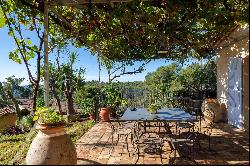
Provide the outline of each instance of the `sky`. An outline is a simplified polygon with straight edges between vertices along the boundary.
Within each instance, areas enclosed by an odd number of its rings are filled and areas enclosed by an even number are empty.
[[[16,78],[26,78],[21,85],[25,85],[29,84],[28,76],[27,71],[24,64],[19,64],[9,59],[8,54],[11,51],[16,47],[13,37],[8,36],[8,32],[7,28],[0,28],[0,81],[5,81],[5,78],[15,75]],[[76,48],[70,47],[70,51],[74,51],[78,53],[78,60],[75,66],[77,68],[81,67],[85,68],[85,77],[86,81],[98,80],[98,65],[97,56],[93,55],[85,48]],[[118,78],[117,81],[125,82],[128,81],[132,82],[133,81],[143,81],[147,73],[155,71],[158,67],[162,66],[166,66],[169,62],[162,60],[156,60],[152,61],[145,66],[145,70],[144,72],[131,75],[125,75]],[[102,66],[101,71],[101,81],[107,82],[108,78],[107,71]],[[23,34],[30,37],[33,43],[37,43],[35,35],[29,32]],[[30,59],[31,69],[34,73],[35,70],[35,61]],[[132,68],[138,67],[143,62],[136,62]],[[53,60],[55,55],[51,54],[49,56],[49,60]]]

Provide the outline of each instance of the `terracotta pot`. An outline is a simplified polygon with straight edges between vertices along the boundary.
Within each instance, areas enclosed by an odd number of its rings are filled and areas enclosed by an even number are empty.
[[[57,126],[51,126],[39,125],[35,128],[39,129],[37,136],[34,139],[31,144],[26,157],[26,164],[29,165],[76,165],[77,163],[77,156],[75,147],[72,141],[69,136],[65,131],[63,125]]]
[[[102,122],[103,121],[106,122],[104,121],[109,121],[110,119],[109,109],[107,108],[101,108],[99,115]]]
[[[89,119],[91,120],[95,120],[95,117],[94,113],[89,113]]]
[[[38,121],[38,126],[37,124],[36,129],[41,130],[43,130],[52,128],[56,129],[54,128],[62,128],[67,124],[64,122],[50,123],[39,123]]]

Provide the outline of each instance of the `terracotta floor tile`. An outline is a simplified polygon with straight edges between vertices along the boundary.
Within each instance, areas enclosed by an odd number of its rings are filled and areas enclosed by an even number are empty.
[[[79,139],[76,144],[76,148],[78,160],[77,165],[108,164],[134,164],[137,158],[136,155],[132,155],[132,153],[135,149],[129,140],[129,151],[131,152],[131,156],[129,157],[126,147],[124,138],[121,138],[117,145],[115,143],[114,147],[112,143],[112,138],[111,129],[107,122],[101,122],[103,123],[98,123],[94,126]],[[193,154],[193,158],[197,164],[238,164],[249,165],[249,132],[233,128],[226,124],[220,123],[216,124],[212,131],[211,140],[211,150],[208,150],[208,142],[204,141],[201,141],[201,151],[198,151]],[[150,155],[146,154],[140,157],[137,164],[161,164],[159,155]],[[170,148],[168,144],[166,143],[163,148],[163,164],[168,164],[169,162]],[[180,158],[176,160],[174,164],[195,164],[188,160]],[[113,134],[114,142],[118,141],[117,140],[117,135]],[[205,127],[203,131],[207,130]],[[205,125],[202,123],[203,127]],[[175,127],[173,127],[174,132]],[[173,153],[170,155],[173,156]]]

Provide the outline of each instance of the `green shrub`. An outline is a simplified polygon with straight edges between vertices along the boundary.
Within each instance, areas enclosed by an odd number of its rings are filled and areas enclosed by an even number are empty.
[[[38,97],[40,98],[37,98],[36,102],[36,106],[39,107],[44,107],[45,106],[44,99],[43,97]]]
[[[36,135],[38,130],[32,129],[31,130],[29,133],[13,135],[0,135],[0,165],[23,165],[26,156],[30,145],[33,139]]]
[[[81,113],[85,115],[93,112],[94,111],[93,106],[93,102],[94,102],[93,98],[84,98],[86,99],[82,99],[82,100],[79,104],[80,109],[81,107]]]
[[[30,115],[26,115],[28,116],[22,116],[21,119],[16,122],[17,128],[18,126],[21,130],[26,132],[30,131],[34,124],[33,119],[34,118]]]

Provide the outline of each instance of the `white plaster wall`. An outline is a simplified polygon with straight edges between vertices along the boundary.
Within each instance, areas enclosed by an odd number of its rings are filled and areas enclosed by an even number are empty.
[[[249,26],[248,26],[244,28],[239,28],[234,31],[229,37],[229,38],[222,43],[221,43],[217,49],[217,57],[218,55],[217,64],[217,98],[221,105],[222,111],[223,109],[225,113],[225,117],[227,117],[227,88],[228,68],[228,63],[229,57],[235,56],[236,57],[242,57],[243,59],[243,67],[242,65],[243,71],[243,107],[244,125],[245,129],[249,130]]]

